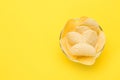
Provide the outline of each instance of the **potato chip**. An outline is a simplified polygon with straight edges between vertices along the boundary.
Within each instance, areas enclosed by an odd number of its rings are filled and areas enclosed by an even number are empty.
[[[94,47],[86,43],[79,43],[77,44],[72,47],[71,46],[70,52],[71,50],[72,55],[83,56],[95,56],[96,55],[96,51]]]

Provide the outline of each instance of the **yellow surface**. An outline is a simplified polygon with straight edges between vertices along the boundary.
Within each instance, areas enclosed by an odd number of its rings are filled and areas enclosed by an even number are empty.
[[[118,0],[0,0],[0,80],[120,80],[120,36],[119,38],[120,32],[120,1]],[[76,63],[72,62],[68,59],[66,57],[62,52],[59,45],[59,34],[67,20],[73,18],[80,17],[83,16],[87,16],[95,19],[102,27],[103,28],[106,35],[107,41],[105,48],[101,56],[97,59],[96,63],[92,66],[86,66]]]

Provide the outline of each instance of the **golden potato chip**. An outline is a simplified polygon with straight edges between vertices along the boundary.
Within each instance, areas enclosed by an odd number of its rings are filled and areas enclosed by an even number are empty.
[[[83,35],[86,40],[86,42],[93,46],[95,46],[95,45],[97,41],[97,33],[95,31],[91,30],[85,30],[87,31],[83,32]]]
[[[94,47],[86,43],[79,43],[71,47],[70,52],[71,50],[72,55],[81,56],[95,56],[96,55],[96,51]]]
[[[83,36],[77,32],[68,32],[66,36],[67,39],[69,43],[73,45],[78,43],[81,42],[81,43],[85,42],[85,40]]]

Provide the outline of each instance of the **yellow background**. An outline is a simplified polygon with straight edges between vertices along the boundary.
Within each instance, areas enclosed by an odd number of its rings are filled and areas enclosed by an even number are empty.
[[[120,26],[120,1],[118,0],[0,0],[0,80],[120,80]],[[82,16],[86,16],[90,17],[94,19],[101,25],[105,32],[107,41],[103,52],[101,56],[97,59],[96,63],[92,66],[86,66],[76,63],[73,62],[66,58],[66,57],[62,52],[59,45],[59,36],[62,29],[67,20],[73,18],[81,17]]]

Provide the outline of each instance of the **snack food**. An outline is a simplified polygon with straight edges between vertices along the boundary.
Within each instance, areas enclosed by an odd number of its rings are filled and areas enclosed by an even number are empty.
[[[94,63],[96,59],[101,53],[103,49],[105,42],[105,36],[103,31],[99,25],[96,21],[90,18],[86,17],[82,17],[80,18],[72,19],[67,22],[62,32],[61,31],[60,40],[60,44],[63,51],[68,57],[70,59],[73,61],[81,63],[86,65],[90,65],[94,64]]]

